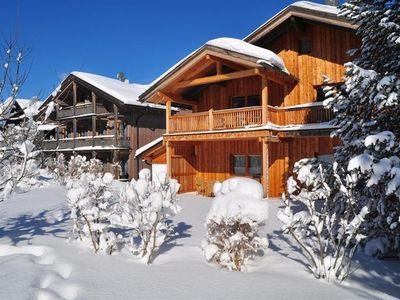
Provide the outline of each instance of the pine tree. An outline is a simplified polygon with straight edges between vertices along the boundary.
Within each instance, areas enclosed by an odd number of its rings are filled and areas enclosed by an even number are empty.
[[[351,0],[343,5],[339,14],[358,26],[357,35],[361,38],[362,44],[358,51],[358,57],[352,62],[346,64],[346,81],[336,95],[326,101],[335,109],[336,117],[333,123],[339,127],[333,135],[342,139],[343,145],[335,152],[335,159],[344,171],[341,177],[346,179],[347,187],[357,201],[356,212],[366,205],[370,209],[360,233],[368,237],[367,241],[380,239],[385,241],[385,247],[380,244],[377,248],[380,252],[395,251],[399,252],[400,226],[398,226],[400,211],[400,150],[399,145],[400,103],[400,2],[385,0]]]

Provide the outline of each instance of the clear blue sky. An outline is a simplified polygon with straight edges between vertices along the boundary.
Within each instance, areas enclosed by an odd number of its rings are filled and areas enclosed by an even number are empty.
[[[19,96],[27,99],[37,95],[41,98],[45,98],[56,87],[66,74],[76,70],[94,73],[114,78],[119,71],[123,71],[131,82],[148,83],[189,53],[211,39],[219,37],[229,37],[242,38],[248,34],[280,10],[294,1],[286,0],[277,1],[255,0],[210,0],[192,1],[80,0],[1,0],[0,32],[7,36],[16,31],[20,33],[20,40],[31,47],[32,51],[25,66],[30,68],[29,77]],[[315,0],[314,2],[323,3],[323,0]]]

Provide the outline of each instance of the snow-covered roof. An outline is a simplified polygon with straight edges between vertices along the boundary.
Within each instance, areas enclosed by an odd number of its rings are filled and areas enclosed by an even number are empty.
[[[30,116],[32,117],[38,114],[41,106],[44,103],[35,98],[31,98],[33,99],[16,99],[16,101],[23,110],[26,116]]]
[[[138,96],[145,91],[148,87],[148,85],[145,85],[133,83],[123,82],[117,79],[110,78],[99,75],[88,73],[75,71],[71,73],[73,75],[95,87],[116,98],[126,104],[136,105],[143,106],[144,104],[138,101]]]
[[[165,107],[161,105],[145,103],[138,101],[139,95],[143,93],[150,85],[125,82],[119,80],[95,74],[75,71],[70,74],[91,85],[102,91],[107,94],[119,100],[125,104],[163,109],[165,109]],[[49,96],[47,99],[54,97],[61,91],[61,83]],[[173,110],[177,110],[174,107]],[[66,77],[69,78],[70,76]]]
[[[320,12],[328,13],[337,15],[339,11],[339,8],[331,5],[327,5],[308,1],[297,1],[290,5],[290,7],[298,7]]]
[[[273,52],[267,49],[256,46],[239,39],[222,37],[224,38],[219,38],[208,41],[206,44],[207,45],[238,53],[253,57],[258,59],[258,63],[265,62],[270,65],[277,68],[286,73],[289,73],[284,64],[283,60],[277,55]]]
[[[165,72],[158,77],[151,83],[146,91],[139,97],[143,100],[144,96],[150,92],[154,88],[163,80],[176,71],[187,62],[197,54],[207,48],[211,47],[221,49],[225,51],[233,52],[250,57],[256,60],[256,63],[262,66],[268,65],[276,68],[283,72],[288,74],[288,70],[286,68],[282,59],[277,55],[271,51],[251,44],[239,39],[233,38],[222,37],[208,41],[201,47],[192,52],[188,55],[179,61]]]
[[[137,149],[135,153],[135,158],[136,158],[149,149],[158,144],[162,142],[163,138],[164,137],[160,137],[143,146]]]
[[[311,2],[309,1],[297,1],[280,11],[244,38],[243,40],[254,43],[266,34],[274,29],[292,16],[313,20],[324,23],[355,29],[355,26],[346,20],[338,16],[339,8],[334,6]]]

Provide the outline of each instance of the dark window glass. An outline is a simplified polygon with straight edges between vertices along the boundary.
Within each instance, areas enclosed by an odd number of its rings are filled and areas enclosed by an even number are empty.
[[[260,106],[260,96],[258,95],[252,95],[247,97],[247,106]]]
[[[236,175],[245,175],[246,171],[246,164],[245,160],[246,156],[244,155],[234,155],[233,158],[233,173]]]
[[[311,40],[308,38],[302,38],[299,42],[299,54],[307,54],[311,53]]]
[[[317,88],[317,97],[316,101],[319,102],[321,102],[325,100],[325,97],[324,88],[325,87],[321,86]]]
[[[245,97],[232,97],[231,102],[232,100],[232,108],[238,108],[245,107]]]
[[[261,175],[261,156],[259,155],[249,155],[248,157],[249,175],[257,176]]]

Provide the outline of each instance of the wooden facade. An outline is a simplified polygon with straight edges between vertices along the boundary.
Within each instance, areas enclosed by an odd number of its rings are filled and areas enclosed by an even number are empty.
[[[343,64],[351,59],[346,53],[360,44],[353,27],[333,14],[307,9],[289,7],[244,40],[250,44],[273,51],[282,59],[287,69],[287,73],[272,66],[260,66],[254,58],[231,50],[212,47],[207,44],[185,59],[170,73],[166,75],[141,96],[144,101],[166,104],[166,133],[163,138],[165,150],[147,156],[148,160],[165,158],[168,172],[182,184],[181,192],[197,190],[208,195],[213,183],[234,176],[245,176],[255,178],[261,182],[266,196],[277,197],[285,191],[285,183],[295,162],[302,158],[321,156],[333,153],[333,147],[340,142],[328,137],[333,128],[328,122],[334,117],[333,112],[323,106],[319,94],[323,85],[323,75],[329,76],[333,85],[342,83],[345,70]],[[191,108],[191,113],[171,116],[170,109],[172,103]]]
[[[163,108],[151,108],[141,105],[135,105],[127,104],[97,87],[83,80],[78,76],[71,74],[63,82],[56,95],[52,95],[44,102],[43,107],[53,100],[55,104],[55,110],[51,115],[48,122],[55,126],[46,133],[47,139],[43,141],[43,150],[49,154],[63,153],[67,159],[72,155],[79,154],[89,158],[95,157],[101,160],[105,166],[105,171],[113,173],[115,178],[120,179],[137,178],[138,170],[148,166],[142,161],[134,158],[134,153],[136,149],[160,136],[165,133],[165,113]],[[107,80],[115,80],[107,78]]]

